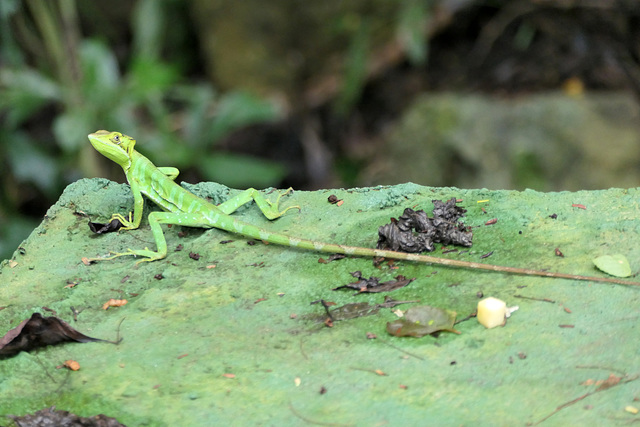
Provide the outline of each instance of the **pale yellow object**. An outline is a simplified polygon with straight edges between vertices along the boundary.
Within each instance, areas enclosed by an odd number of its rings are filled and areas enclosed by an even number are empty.
[[[477,311],[477,318],[478,322],[487,328],[493,328],[504,324],[507,311],[506,303],[503,301],[493,297],[488,297],[478,302]]]
[[[625,407],[625,411],[626,411],[633,414],[637,414],[639,412],[638,408],[629,405]]]

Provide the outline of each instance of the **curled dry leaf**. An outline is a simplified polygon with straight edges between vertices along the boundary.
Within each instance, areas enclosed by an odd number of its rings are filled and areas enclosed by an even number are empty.
[[[20,351],[28,351],[49,345],[53,345],[64,342],[72,341],[84,343],[88,342],[105,341],[100,339],[90,337],[83,334],[72,328],[69,324],[58,318],[54,317],[44,317],[39,313],[33,313],[30,319],[24,320],[16,327],[7,332],[0,340],[0,358],[16,356]]]
[[[97,234],[103,234],[111,232],[118,231],[123,225],[118,219],[114,219],[107,223],[101,223],[89,222],[89,227],[91,231]]]
[[[105,303],[102,305],[103,310],[107,310],[110,307],[118,307],[126,305],[129,302],[125,299],[112,299],[114,298],[110,299]]]
[[[73,360],[68,360],[64,362],[63,366],[73,371],[77,371],[80,369],[80,365],[77,361]]]
[[[363,277],[360,271],[356,271],[350,274],[358,279],[358,281],[337,287],[331,290],[338,290],[348,288],[357,290],[357,293],[368,293],[389,292],[406,286],[416,279],[407,279],[401,275],[397,276],[395,280],[379,283],[379,278],[373,276],[367,279]]]

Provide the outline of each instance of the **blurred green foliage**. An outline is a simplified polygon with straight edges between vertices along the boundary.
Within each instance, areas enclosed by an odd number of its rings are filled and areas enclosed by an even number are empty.
[[[345,116],[351,112],[359,99],[366,83],[369,72],[368,66],[377,46],[372,46],[373,34],[372,21],[371,17],[350,14],[343,17],[341,21],[343,30],[351,35],[344,66],[342,88],[335,101],[335,111],[338,115]],[[428,51],[427,24],[431,16],[432,0],[403,0],[397,3],[396,37],[409,62],[413,65],[420,66],[426,63]]]
[[[0,5],[0,32],[2,52],[0,56],[0,120],[0,154],[3,164],[3,179],[0,191],[0,259],[9,257],[18,244],[37,223],[17,213],[17,207],[28,203],[25,198],[48,198],[52,204],[67,183],[86,176],[111,176],[112,166],[99,158],[88,142],[87,135],[99,129],[119,130],[138,139],[140,149],[160,164],[192,169],[205,179],[239,187],[254,186],[263,187],[277,184],[286,172],[279,165],[238,155],[222,156],[212,153],[214,145],[232,131],[248,125],[280,119],[283,113],[274,104],[242,91],[219,94],[209,84],[187,82],[179,63],[163,61],[164,43],[171,11],[176,2],[171,0],[141,0],[135,3],[131,16],[130,29],[133,39],[131,51],[126,61],[119,61],[107,40],[100,38],[82,38],[81,33],[82,18],[75,0],[1,0]],[[237,173],[250,168],[251,173]]]
[[[215,149],[216,144],[235,130],[255,124],[280,120],[284,114],[277,105],[241,90],[220,94],[204,79],[202,70],[193,71],[196,54],[189,50],[193,43],[188,3],[177,0],[141,0],[108,4],[70,0],[0,0],[0,158],[2,162],[3,179],[0,185],[0,259],[8,257],[40,220],[26,213],[41,212],[54,202],[67,184],[82,177],[99,176],[122,180],[122,174],[118,167],[102,158],[88,143],[87,135],[99,129],[118,130],[139,139],[138,148],[159,165],[171,165],[205,179],[238,188],[271,186],[279,183],[286,172],[280,164],[236,154],[223,153]],[[369,65],[375,52],[375,28],[370,17],[350,13],[337,18],[341,29],[352,35],[345,58],[343,84],[333,104],[335,114],[346,118],[356,106],[369,75]],[[425,36],[432,0],[403,0],[397,4],[396,36],[411,63],[420,65],[426,61],[427,41]]]

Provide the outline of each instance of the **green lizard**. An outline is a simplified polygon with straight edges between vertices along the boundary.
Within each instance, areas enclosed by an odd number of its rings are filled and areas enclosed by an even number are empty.
[[[319,242],[271,232],[229,216],[240,207],[253,199],[267,219],[273,220],[281,216],[290,209],[301,209],[297,206],[290,206],[280,212],[278,206],[280,198],[292,189],[286,191],[278,196],[275,202],[268,201],[256,189],[249,189],[219,205],[215,205],[189,192],[174,182],[179,172],[175,167],[157,167],[148,159],[134,149],[136,140],[122,133],[100,130],[87,136],[96,150],[122,167],[129,183],[134,197],[133,218],[130,212],[129,219],[118,213],[112,215],[111,220],[118,219],[126,230],[139,228],[143,213],[143,193],[166,212],[151,212],[147,218],[157,247],[155,251],[148,249],[129,249],[123,253],[115,253],[111,256],[103,258],[93,258],[89,261],[106,260],[128,255],[145,257],[139,262],[160,260],[167,256],[167,244],[160,224],[168,224],[204,228],[215,228],[276,244],[320,252],[372,257],[380,257],[457,267],[487,270],[506,273],[611,283],[640,286],[640,283],[626,281],[614,278],[593,277],[502,266],[435,257],[431,256]]]

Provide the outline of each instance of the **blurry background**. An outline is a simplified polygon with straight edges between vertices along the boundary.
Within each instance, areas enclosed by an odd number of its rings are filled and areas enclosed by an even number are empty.
[[[100,176],[123,182],[122,170],[92,150],[86,135],[99,129],[119,130],[138,139],[137,148],[156,163],[180,168],[179,181],[216,181],[236,188],[277,186],[305,189],[378,185],[412,181],[426,185],[502,189],[570,190],[639,186],[640,177],[640,2],[633,0],[356,0],[345,1],[261,0],[136,0],[85,1],[65,0],[1,0],[0,11],[0,259],[10,256],[59,196],[66,185],[80,178]]]

